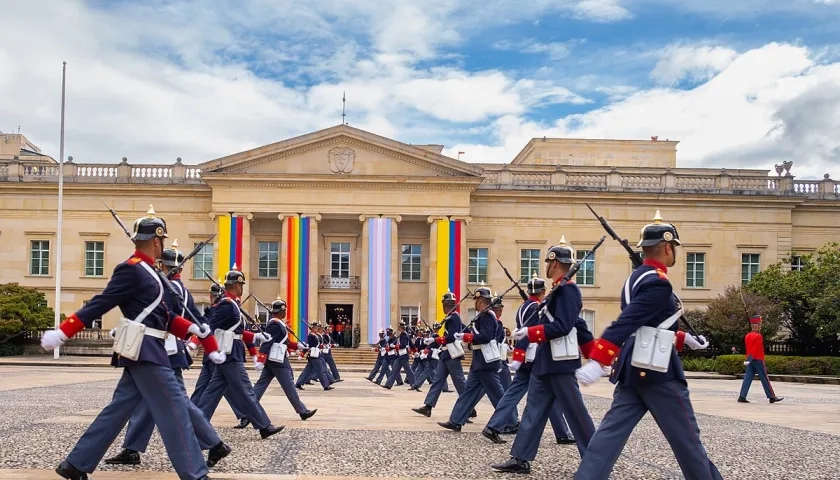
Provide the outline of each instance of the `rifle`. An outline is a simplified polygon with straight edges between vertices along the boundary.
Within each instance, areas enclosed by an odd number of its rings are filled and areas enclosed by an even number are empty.
[[[640,267],[643,263],[640,253],[632,249],[626,239],[621,239],[602,216],[599,216],[592,208],[592,207],[585,203],[585,204],[596,217],[606,231],[612,238],[620,243],[628,253],[629,257],[635,268]],[[696,339],[699,343],[699,337],[693,327],[683,314],[679,319],[685,324],[690,335]],[[678,307],[681,306],[681,302],[677,301]]]
[[[170,278],[180,271],[186,263],[189,260],[202,250],[204,246],[208,245],[215,237],[217,235],[214,233],[207,240],[203,241],[196,245],[192,252],[191,252],[173,269],[167,274],[167,277]]]
[[[518,286],[518,283],[515,283],[500,295],[495,296],[491,301],[489,305],[480,311],[476,313],[475,317],[471,321],[470,323],[463,328],[461,332],[464,332],[471,328],[477,319],[484,313],[488,311],[498,304],[502,297],[509,292]]]
[[[509,279],[509,280],[515,284],[518,290],[519,294],[523,301],[527,301],[529,297],[520,286],[518,281],[514,279],[507,269],[504,266],[498,258],[497,261],[502,268],[504,273]]]
[[[552,288],[552,289],[544,299],[538,306],[538,311],[547,305],[552,299],[555,294],[574,277],[581,267],[584,262],[600,247],[605,240],[607,236],[602,236],[592,249],[588,251],[584,257],[576,262],[562,278],[559,283]]]
[[[245,311],[240,308],[240,313],[244,315],[251,324],[253,326],[249,328],[253,331],[252,327],[256,325],[258,329],[261,333],[263,331],[262,326],[251,317]],[[197,266],[202,272],[211,282],[224,291],[223,287],[199,265]],[[253,295],[253,293],[249,293],[249,295],[240,303],[245,303],[245,301]],[[200,244],[195,248],[198,248],[202,245]]]
[[[260,301],[256,295],[253,295],[253,297],[258,304],[264,308],[268,313],[272,310],[264,304],[264,303]],[[287,327],[287,331],[298,340],[298,343],[305,343],[291,330],[292,329]]]
[[[161,272],[157,267],[153,267],[153,269],[158,275],[161,281],[179,303],[183,305],[185,303],[184,299],[174,286],[173,286],[168,277]],[[131,235],[115,211],[101,200],[104,205],[108,208],[113,217],[129,239],[131,239]],[[201,328],[203,326],[189,309],[185,309],[185,313],[188,315],[188,319]],[[190,257],[194,256],[197,252],[197,249],[190,253]]]

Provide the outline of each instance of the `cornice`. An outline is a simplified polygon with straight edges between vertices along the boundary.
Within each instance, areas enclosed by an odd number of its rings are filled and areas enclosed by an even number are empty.
[[[453,190],[474,191],[480,180],[474,181],[469,177],[453,177],[443,180],[439,177],[399,177],[395,178],[375,177],[358,177],[351,180],[346,176],[332,181],[324,179],[278,179],[252,178],[241,176],[233,177],[226,175],[215,178],[211,176],[204,180],[212,187],[236,187],[291,188],[351,189],[406,190]]]
[[[196,197],[204,195],[209,199],[212,194],[211,186],[204,184],[158,184],[136,183],[64,183],[62,192],[66,195],[82,195],[82,194],[103,196],[107,192],[113,195],[124,196],[128,190],[133,195],[160,196],[163,189],[168,197]],[[0,181],[0,195],[7,194],[32,194],[34,190],[50,193],[58,191],[58,183],[30,182],[13,183]]]
[[[643,205],[666,205],[670,207],[700,207],[704,202],[710,205],[727,204],[766,209],[768,205],[788,208],[801,205],[809,199],[801,197],[774,195],[741,195],[712,193],[708,194],[700,194],[692,192],[624,192],[600,190],[575,191],[571,190],[486,190],[476,189],[471,195],[471,201],[476,204],[484,202],[489,203],[496,201],[509,203],[512,199],[533,204],[556,204],[558,196],[564,193],[574,193],[566,198],[566,203],[581,205],[585,202],[592,204],[610,204],[615,203],[632,205],[636,207]]]

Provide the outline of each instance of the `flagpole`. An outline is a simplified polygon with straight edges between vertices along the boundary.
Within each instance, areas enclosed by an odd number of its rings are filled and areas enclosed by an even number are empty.
[[[62,263],[63,199],[63,175],[64,147],[65,99],[66,61],[63,62],[62,77],[61,112],[60,135],[60,142],[58,190],[57,240],[56,269],[56,280],[54,310],[55,315],[54,320],[55,329],[58,330],[60,321],[61,309],[61,285]],[[59,359],[59,354],[60,346],[54,350],[54,359]]]

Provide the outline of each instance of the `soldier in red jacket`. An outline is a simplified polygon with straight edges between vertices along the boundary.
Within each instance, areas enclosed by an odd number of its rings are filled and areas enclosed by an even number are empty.
[[[758,375],[765,393],[770,403],[775,403],[784,399],[776,396],[768,378],[764,358],[763,336],[759,332],[762,320],[761,316],[752,316],[750,320],[751,331],[745,335],[745,344],[747,360],[745,361],[746,369],[738,399],[738,403],[749,403],[746,398],[755,374]]]

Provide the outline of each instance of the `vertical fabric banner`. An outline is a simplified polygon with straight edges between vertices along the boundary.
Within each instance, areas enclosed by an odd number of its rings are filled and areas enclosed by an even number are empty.
[[[286,217],[287,246],[287,290],[286,294],[287,310],[287,323],[296,335],[304,339],[308,332],[307,324],[310,320],[308,308],[309,288],[309,234],[310,217]]]
[[[225,215],[218,217],[217,226],[219,247],[218,251],[217,268],[218,276],[222,277],[236,265],[238,271],[243,271],[242,258],[243,228],[243,218],[232,215]]]
[[[456,301],[461,299],[462,294],[460,288],[462,275],[461,267],[462,220],[437,220],[437,253],[436,289],[437,298],[436,311],[437,316],[434,320],[439,321],[445,317],[440,299],[448,290],[456,296]]]
[[[391,250],[392,218],[368,218],[368,260],[369,264],[368,273],[368,342],[373,344],[379,341],[378,331],[389,327],[391,323],[390,313],[391,299]]]

